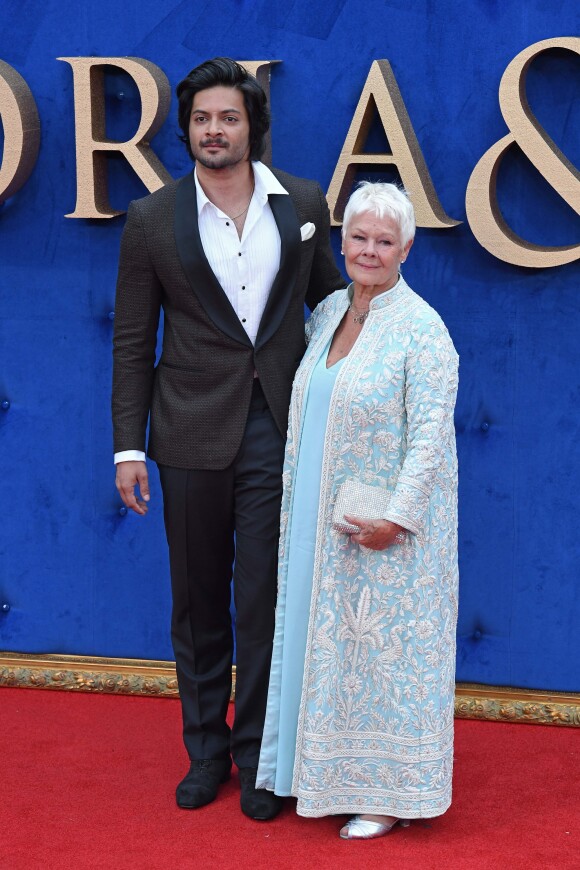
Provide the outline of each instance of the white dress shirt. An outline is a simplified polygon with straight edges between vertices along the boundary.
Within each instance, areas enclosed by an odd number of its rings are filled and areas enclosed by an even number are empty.
[[[207,197],[198,181],[196,169],[194,173],[197,194],[198,224],[202,245],[209,264],[252,343],[255,341],[262,315],[274,280],[279,270],[281,247],[281,242],[277,226],[268,201],[269,194],[288,194],[269,169],[261,161],[252,162],[255,185],[240,240],[233,220],[213,204]],[[145,453],[137,450],[127,450],[114,454],[115,463],[133,460],[145,461]]]

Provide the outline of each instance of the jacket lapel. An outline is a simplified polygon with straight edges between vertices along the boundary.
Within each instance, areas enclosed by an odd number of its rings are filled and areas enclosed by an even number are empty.
[[[233,308],[211,268],[204,252],[199,232],[195,181],[193,172],[181,180],[177,187],[175,209],[175,237],[178,254],[192,289],[209,317],[218,328],[232,339],[245,345],[252,346],[250,339],[240,323]]]
[[[265,344],[277,330],[281,323],[292,296],[299,273],[301,236],[299,220],[290,195],[282,194],[269,194],[269,203],[279,231],[281,242],[280,267],[271,289],[260,323],[255,346],[257,350]]]

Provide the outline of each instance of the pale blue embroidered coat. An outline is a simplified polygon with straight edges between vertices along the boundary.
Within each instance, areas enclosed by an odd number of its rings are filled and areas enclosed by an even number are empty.
[[[457,386],[457,355],[440,316],[400,279],[394,289],[373,300],[365,326],[336,378],[329,411],[322,472],[311,607],[292,792],[298,799],[297,811],[303,816],[371,812],[410,818],[438,816],[450,805],[453,747],[455,636],[457,609],[457,472],[453,415]],[[308,350],[297,373],[293,391],[284,474],[279,571],[279,593],[273,661],[282,654],[287,573],[287,544],[303,404],[311,373],[349,305],[349,290],[339,290],[318,306],[307,326]],[[393,491],[386,517],[411,531],[407,543],[378,552],[362,548],[331,528],[332,510],[338,486],[350,476],[367,483],[383,485]],[[260,763],[261,785],[273,788]],[[278,690],[271,681],[270,696]]]

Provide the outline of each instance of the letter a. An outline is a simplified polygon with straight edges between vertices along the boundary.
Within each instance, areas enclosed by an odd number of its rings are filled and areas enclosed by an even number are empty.
[[[373,62],[354,115],[329,188],[327,196],[333,226],[340,225],[346,203],[350,195],[357,167],[376,172],[381,166],[395,165],[403,183],[413,202],[418,226],[433,228],[447,228],[461,223],[447,216],[439,201],[390,64],[385,59]],[[375,105],[393,153],[363,153],[363,148],[372,123]]]

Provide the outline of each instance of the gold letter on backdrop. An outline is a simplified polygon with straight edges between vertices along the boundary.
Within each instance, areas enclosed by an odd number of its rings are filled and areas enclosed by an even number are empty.
[[[466,193],[466,208],[469,225],[478,242],[494,256],[511,264],[530,267],[553,267],[571,262],[580,257],[580,245],[556,247],[544,247],[528,242],[514,233],[504,220],[497,203],[496,190],[497,177],[502,158],[516,142],[535,167],[558,193],[576,212],[580,214],[580,174],[546,133],[530,109],[526,95],[526,76],[532,61],[542,53],[554,48],[567,49],[580,55],[580,37],[564,37],[545,40],[532,45],[517,55],[507,67],[500,83],[499,96],[500,108],[510,132],[489,149],[478,162],[470,178]]]
[[[395,165],[403,183],[413,202],[418,227],[445,228],[454,226],[460,223],[447,216],[439,201],[390,64],[385,60],[378,60],[373,63],[355,112],[327,194],[333,227],[341,224],[345,205],[351,191],[357,167],[375,171],[384,165]],[[372,123],[375,106],[378,112],[391,148],[391,154],[364,153],[363,149]]]
[[[4,132],[4,144],[3,155],[0,167],[0,203],[18,191],[28,179],[37,159],[40,141],[40,123],[35,101],[25,81],[11,66],[0,60],[0,117]]]
[[[75,211],[65,217],[86,218],[109,218],[122,213],[111,208],[108,197],[106,166],[106,153],[117,151],[122,153],[149,191],[154,191],[170,181],[171,177],[152,150],[148,142],[163,124],[169,109],[171,94],[169,83],[163,71],[154,64],[141,58],[107,57],[61,57],[57,59],[69,63],[73,70],[76,137],[77,200]],[[142,112],[139,126],[133,137],[124,143],[106,139],[105,123],[104,66],[118,67],[130,75],[137,85],[141,100]]]
[[[268,102],[270,106],[270,84],[271,66],[273,64],[282,62],[277,60],[272,60],[268,61],[238,61],[249,73],[255,77],[265,92]],[[272,166],[272,155],[271,130],[269,130],[265,139],[265,150],[261,160],[268,166]]]

